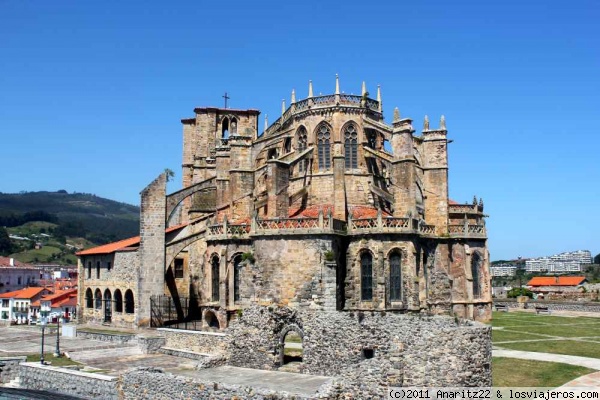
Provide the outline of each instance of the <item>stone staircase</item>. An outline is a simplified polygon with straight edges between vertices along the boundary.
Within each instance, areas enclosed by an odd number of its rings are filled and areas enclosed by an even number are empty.
[[[178,357],[201,361],[210,357],[212,354],[195,352],[186,350],[182,350],[168,347],[161,347],[158,351],[159,353],[173,356]]]

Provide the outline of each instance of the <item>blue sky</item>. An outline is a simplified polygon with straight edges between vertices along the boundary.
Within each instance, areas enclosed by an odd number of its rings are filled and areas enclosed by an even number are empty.
[[[598,254],[600,175],[597,153],[600,142],[600,5],[597,1],[509,0],[495,2],[475,1],[299,2],[83,1],[0,1],[0,134],[3,166],[0,170],[0,192],[59,190],[87,192],[137,205],[139,191],[166,167],[178,172],[173,190],[179,188],[182,143],[180,119],[193,116],[194,106],[221,106],[225,90],[231,95],[230,107],[259,109],[273,121],[279,116],[282,98],[288,103],[293,87],[299,99],[307,96],[307,80],[313,79],[315,93],[332,93],[337,72],[344,92],[357,94],[364,79],[372,95],[381,84],[386,121],[390,122],[395,106],[420,129],[426,113],[436,128],[441,114],[445,114],[449,131],[450,195],[457,202],[470,201],[475,194],[484,199],[488,220],[489,243],[492,259],[537,256],[584,248]]]

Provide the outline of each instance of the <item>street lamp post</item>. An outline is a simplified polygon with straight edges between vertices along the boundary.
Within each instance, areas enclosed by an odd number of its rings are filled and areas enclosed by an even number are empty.
[[[45,317],[41,317],[42,333],[41,350],[41,354],[40,361],[41,365],[44,365],[44,339],[45,327],[47,322]]]
[[[54,356],[58,359],[61,355],[60,350],[60,344],[59,340],[60,334],[60,322],[61,318],[60,315],[57,319],[57,330],[56,343],[56,347]]]

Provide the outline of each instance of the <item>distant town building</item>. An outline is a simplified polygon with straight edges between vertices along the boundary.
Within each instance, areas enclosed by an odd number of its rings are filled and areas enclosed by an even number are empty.
[[[547,257],[533,258],[526,261],[525,264],[526,271],[530,273],[535,272],[560,273],[577,272],[581,272],[581,268],[582,264],[590,264],[592,261],[592,257],[590,251],[586,250],[577,250],[579,251],[567,252]]]
[[[0,257],[0,293],[4,293],[18,290],[30,286],[36,286],[40,276],[39,269],[32,265],[20,262],[13,258],[5,257]]]
[[[497,264],[490,266],[491,277],[511,276],[514,276],[518,267],[516,264],[510,263],[499,263],[501,264]]]

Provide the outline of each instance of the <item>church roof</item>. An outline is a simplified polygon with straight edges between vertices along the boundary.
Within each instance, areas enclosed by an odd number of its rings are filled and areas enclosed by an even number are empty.
[[[562,276],[560,277],[533,277],[527,284],[527,286],[576,286],[581,284],[587,279],[582,276]]]

